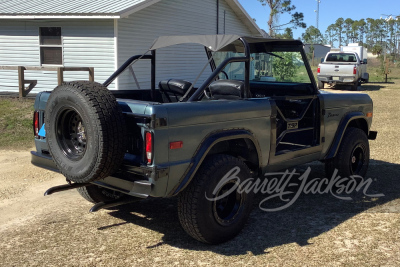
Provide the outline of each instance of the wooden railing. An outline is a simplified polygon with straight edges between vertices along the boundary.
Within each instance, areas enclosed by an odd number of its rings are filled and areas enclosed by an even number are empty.
[[[25,70],[30,71],[57,71],[57,75],[58,85],[62,84],[64,80],[64,75],[62,74],[66,71],[88,71],[89,75],[89,81],[94,81],[94,67],[47,67],[25,66],[0,66],[0,70],[18,70],[19,93],[19,97],[23,97],[27,96],[32,89],[37,85],[37,80],[25,80]],[[29,85],[25,88],[26,83]]]

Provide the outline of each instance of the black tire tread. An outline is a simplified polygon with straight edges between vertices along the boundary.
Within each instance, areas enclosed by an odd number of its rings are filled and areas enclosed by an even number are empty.
[[[318,88],[320,89],[324,89],[324,83],[322,81],[318,81]]]
[[[355,83],[351,85],[351,90],[353,91],[357,91],[358,90],[359,82],[360,81],[356,81]]]
[[[106,190],[103,188],[101,188],[95,185],[89,185],[91,186],[86,186],[78,188],[77,189],[77,190],[82,197],[86,200],[90,202],[95,204],[101,202],[105,202],[115,200],[119,200],[124,198],[128,195],[121,194],[118,194],[118,197],[109,197],[102,193],[102,190]]]
[[[335,169],[339,168],[341,162],[340,162],[343,157],[343,156],[348,148],[351,144],[353,140],[354,139],[363,138],[368,144],[368,139],[364,131],[359,128],[351,127],[349,127],[345,132],[342,141],[335,157],[331,159],[326,160],[325,163],[325,172],[328,177],[331,177]],[[344,174],[339,171],[339,175]]]
[[[80,183],[84,183],[102,179],[110,175],[119,167],[122,162],[125,151],[125,138],[126,128],[123,115],[119,106],[115,98],[107,88],[101,84],[95,82],[81,81],[75,81],[73,82],[66,82],[55,88],[48,101],[51,101],[52,95],[60,90],[68,90],[72,93],[83,97],[90,105],[92,109],[91,114],[99,122],[98,129],[99,143],[104,145],[99,146],[100,151],[97,153],[98,157],[94,165],[90,174],[83,178],[76,176],[72,176],[66,173],[57,161],[55,162],[60,171],[69,180]],[[46,119],[46,128],[50,125]]]
[[[191,182],[183,192],[179,195],[178,202],[178,213],[180,222],[184,230],[191,236],[197,240],[206,243],[212,243],[204,238],[199,228],[197,217],[197,203],[200,197],[204,197],[201,191],[202,185],[206,182],[208,177],[212,176],[212,170],[217,167],[227,164],[233,161],[238,165],[246,169],[247,172],[250,173],[250,171],[246,164],[238,158],[228,155],[220,155],[212,156],[205,160],[196,175]]]

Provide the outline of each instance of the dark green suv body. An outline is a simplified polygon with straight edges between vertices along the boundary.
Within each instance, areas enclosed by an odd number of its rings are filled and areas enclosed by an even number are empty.
[[[88,200],[96,203],[92,211],[148,197],[179,197],[179,214],[183,228],[193,237],[206,243],[218,243],[230,239],[241,230],[250,212],[253,193],[234,190],[240,182],[252,177],[263,177],[265,173],[285,169],[316,160],[325,162],[328,177],[337,169],[342,176],[365,175],[369,160],[368,138],[375,139],[377,132],[371,132],[373,105],[367,94],[333,94],[318,90],[301,42],[292,40],[266,39],[229,35],[189,36],[161,37],[154,42],[149,54],[132,57],[104,83],[72,82],[58,86],[53,92],[41,92],[36,99],[34,120],[36,151],[32,152],[32,163],[38,166],[58,171],[65,175],[70,184],[49,189],[48,193],[75,188]],[[179,73],[172,79],[163,79],[156,90],[156,50],[171,45],[197,43],[205,47],[212,73],[200,82],[198,76],[194,83],[179,79]],[[106,87],[138,60],[151,63],[150,90],[109,91]]]

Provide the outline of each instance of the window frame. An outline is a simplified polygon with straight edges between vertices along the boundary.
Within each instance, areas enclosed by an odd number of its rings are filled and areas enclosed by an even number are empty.
[[[58,26],[46,26],[44,27],[40,27],[38,28],[39,34],[39,58],[40,66],[64,66],[64,53],[62,29],[62,27]],[[44,28],[60,28],[60,43],[59,45],[53,44],[42,44],[42,30],[40,30]],[[49,64],[43,63],[43,55],[42,48],[61,48],[61,64]]]

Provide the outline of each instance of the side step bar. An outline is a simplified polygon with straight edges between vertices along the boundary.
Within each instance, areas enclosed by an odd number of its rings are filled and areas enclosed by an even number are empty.
[[[114,177],[108,177],[101,181],[96,181],[92,183],[77,183],[61,185],[49,188],[44,194],[45,196],[50,195],[55,193],[87,186],[95,185],[112,190],[118,191],[131,196],[125,200],[119,200],[104,202],[100,202],[95,204],[90,210],[90,212],[95,212],[99,210],[113,207],[134,202],[149,197],[152,187],[151,182],[145,180],[131,181],[124,180]]]
[[[69,184],[52,187],[47,190],[44,194],[44,196],[50,195],[54,193],[65,191],[82,187],[91,185],[93,184],[87,183],[75,183],[73,184]]]
[[[111,208],[117,206],[132,203],[141,200],[141,198],[137,198],[133,197],[128,199],[120,201],[119,200],[107,202],[100,202],[95,204],[89,211],[90,212],[96,212],[100,210],[101,209]]]

